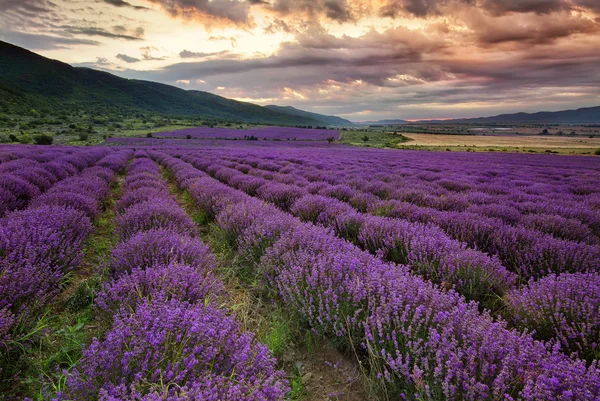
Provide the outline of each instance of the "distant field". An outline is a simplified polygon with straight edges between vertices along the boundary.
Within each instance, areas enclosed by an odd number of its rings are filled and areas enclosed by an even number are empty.
[[[413,140],[412,141],[399,144],[399,147],[406,145],[412,146],[439,147],[447,146],[452,147],[458,146],[473,147],[489,147],[512,148],[539,149],[593,149],[600,148],[600,138],[564,137],[520,136],[491,136],[469,135],[449,135],[421,134],[403,133],[403,135]]]

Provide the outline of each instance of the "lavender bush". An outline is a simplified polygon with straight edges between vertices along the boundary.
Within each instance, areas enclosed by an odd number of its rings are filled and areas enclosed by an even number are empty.
[[[241,332],[238,323],[222,311],[209,306],[192,306],[177,300],[157,302],[142,302],[133,314],[120,315],[103,340],[95,340],[85,352],[79,367],[67,378],[68,390],[63,399],[75,400],[104,399],[172,399],[185,398],[192,394],[199,399],[220,399],[245,400],[281,400],[287,391],[287,384],[281,372],[276,370],[274,361],[265,347],[256,342],[251,334]]]

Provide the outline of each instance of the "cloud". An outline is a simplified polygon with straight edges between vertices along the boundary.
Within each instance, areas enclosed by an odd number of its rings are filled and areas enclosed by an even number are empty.
[[[130,41],[135,41],[144,40],[145,32],[143,28],[139,27],[135,29],[128,34],[122,32],[126,32],[125,28],[121,26],[117,26],[113,27],[113,33],[105,29],[92,26],[87,27],[85,26],[63,26],[64,31],[75,35],[94,36],[98,36],[116,39],[122,39]]]
[[[150,9],[146,7],[133,5],[123,0],[101,0],[105,3],[118,7],[123,7],[132,8],[138,10],[146,10]]]
[[[254,27],[255,23],[253,18],[250,14],[250,7],[257,2],[249,3],[242,0],[147,0],[152,3],[160,5],[169,15],[175,18],[198,21],[208,27],[221,26]]]
[[[87,39],[69,38],[62,37],[43,34],[37,34],[11,31],[1,30],[0,28],[0,39],[7,42],[32,50],[51,50],[68,48],[75,45],[87,45],[96,46],[101,44],[96,41]]]
[[[230,41],[230,43],[231,47],[236,48],[237,46],[237,41],[235,37],[217,36],[210,36],[208,40],[211,41]]]
[[[150,61],[158,61],[167,59],[167,57],[156,57],[151,54],[154,51],[158,51],[158,48],[157,48],[153,46],[146,46],[140,48],[143,60]]]
[[[2,0],[0,3],[0,11],[17,10],[27,13],[43,13],[50,12],[56,5],[48,0]]]
[[[195,58],[204,58],[213,56],[224,55],[230,52],[226,51],[214,52],[193,52],[188,50],[184,50],[179,53],[180,58],[186,59]]]
[[[322,16],[330,20],[341,22],[348,22],[356,19],[358,15],[358,10],[352,5],[359,3],[346,0],[277,0],[273,3],[264,7],[281,16],[299,15],[305,18],[313,18],[316,16]]]
[[[579,16],[564,12],[547,15],[542,14],[523,16],[504,16],[491,18],[482,13],[470,12],[464,18],[465,23],[472,31],[478,43],[487,47],[510,42],[517,43],[521,46],[530,47],[535,45],[552,43],[558,39],[570,37],[579,34],[592,34],[600,32],[600,25],[589,19]]]
[[[117,54],[116,58],[121,60],[127,63],[137,63],[143,60],[133,57],[123,54]]]

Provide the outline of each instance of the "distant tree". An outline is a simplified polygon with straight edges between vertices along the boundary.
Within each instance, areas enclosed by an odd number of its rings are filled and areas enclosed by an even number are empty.
[[[86,132],[83,132],[79,133],[79,140],[82,141],[87,141],[89,138],[89,134]]]
[[[14,134],[10,134],[9,137],[8,137],[11,142],[17,142],[18,140],[18,139]]]
[[[594,154],[600,156],[600,148],[599,148],[595,150]]]
[[[336,139],[334,137],[328,137],[327,139],[328,143],[332,144],[331,143]]]
[[[362,138],[363,142],[365,142],[365,143],[369,141],[369,137],[366,135],[365,134]]]
[[[558,136],[563,136],[564,134],[565,133],[561,130],[560,130],[555,134]]]
[[[153,136],[154,135],[150,132],[146,134],[147,139],[148,138],[152,138]]]
[[[29,144],[33,142],[33,141],[30,135],[25,133],[20,136],[18,140],[20,144]]]
[[[187,134],[186,137],[186,139],[191,139],[192,138],[191,134]]]
[[[51,135],[45,134],[39,134],[41,135],[36,135],[33,139],[36,145],[51,145],[53,142],[53,138]]]
[[[543,135],[548,135],[549,133],[548,129],[546,127],[545,130],[544,128],[540,134]]]

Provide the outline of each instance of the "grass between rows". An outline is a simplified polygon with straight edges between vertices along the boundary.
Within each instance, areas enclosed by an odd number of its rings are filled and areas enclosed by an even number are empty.
[[[239,261],[229,243],[217,225],[209,221],[206,215],[197,206],[188,192],[178,189],[171,171],[161,168],[163,174],[167,180],[171,194],[175,196],[178,202],[199,226],[201,238],[210,248],[217,260],[219,268],[216,273],[223,282],[229,297],[228,308],[233,312],[245,331],[254,333],[258,341],[267,346],[279,362],[279,367],[284,370],[290,383],[291,390],[286,397],[290,400],[337,399],[352,400],[367,399],[362,390],[368,386],[364,382],[365,376],[360,367],[356,365],[356,378],[348,379],[348,368],[344,371],[337,367],[343,354],[339,353],[326,342],[311,331],[298,316],[289,310],[283,309],[275,294],[270,293],[262,281],[262,277],[252,268],[244,265]],[[345,357],[345,362],[355,364],[352,358]],[[349,398],[348,390],[355,392],[354,398]]]
[[[103,211],[94,223],[95,231],[86,243],[82,262],[77,270],[67,275],[62,284],[64,289],[55,302],[48,306],[45,312],[28,335],[27,341],[21,341],[22,345],[12,367],[13,380],[0,386],[0,399],[13,400],[21,400],[27,397],[33,400],[50,400],[65,387],[67,374],[81,359],[84,348],[95,337],[100,336],[109,328],[95,319],[94,302],[96,295],[106,278],[103,266],[115,242],[114,231],[114,204],[121,194],[120,184],[123,179],[120,175],[112,188],[111,195],[103,205]]]

